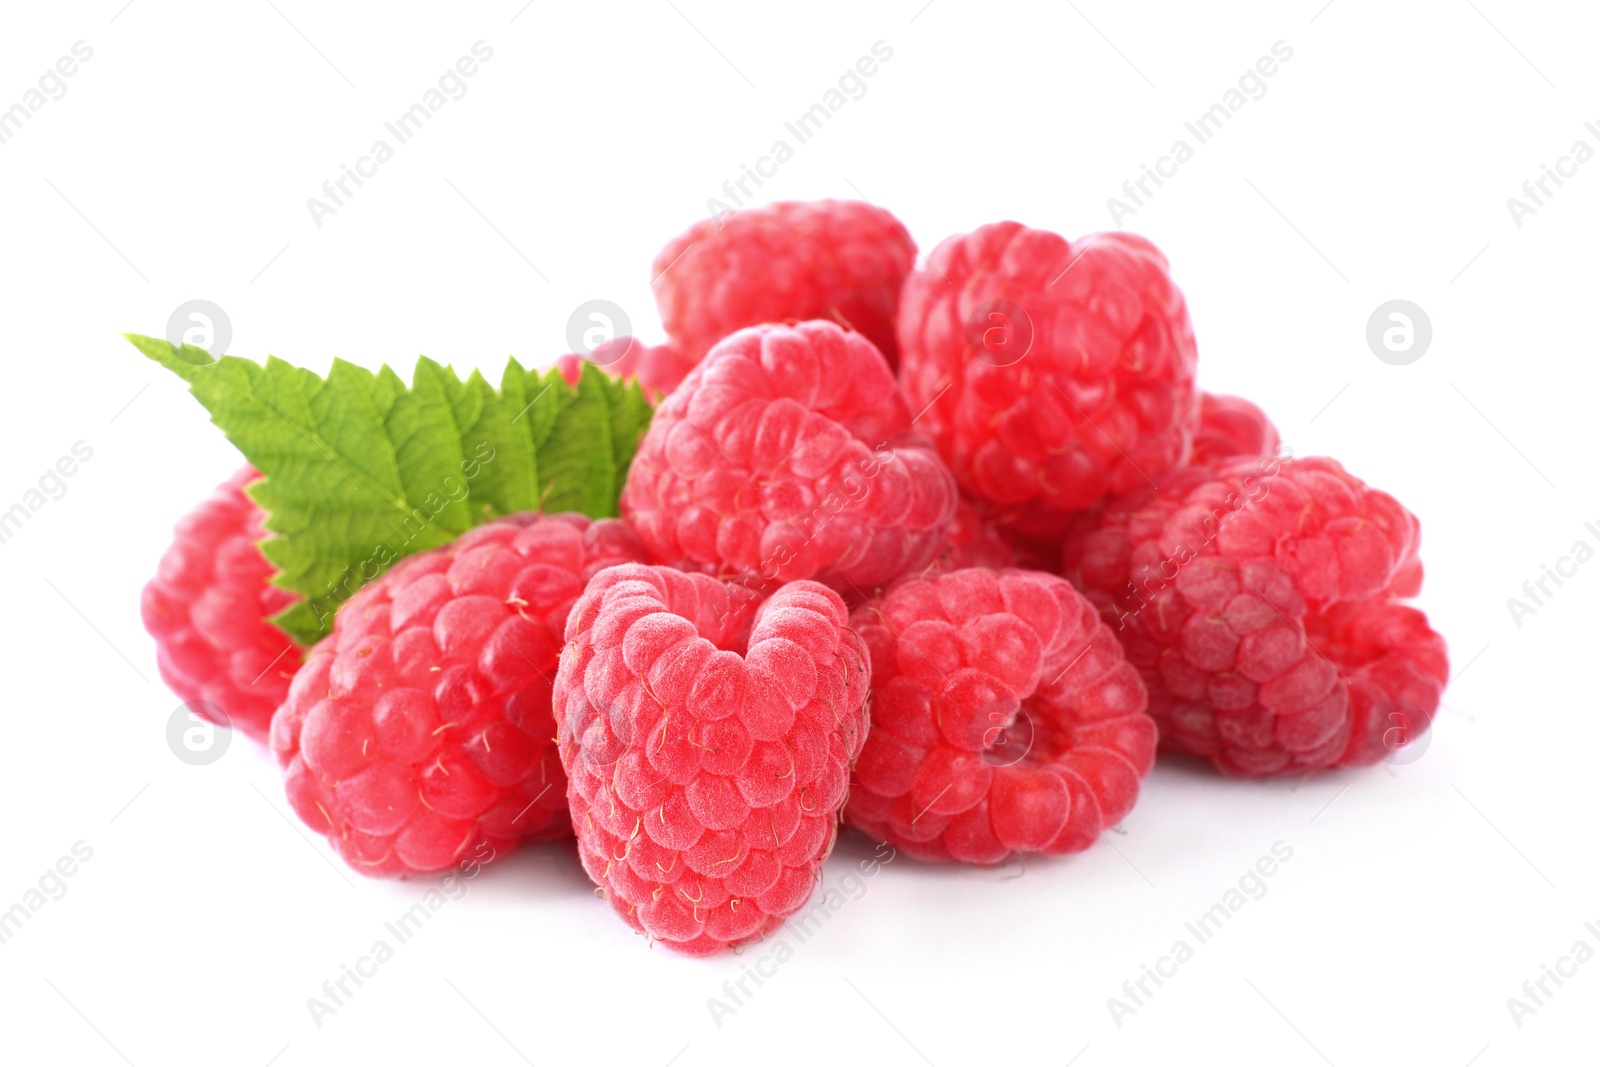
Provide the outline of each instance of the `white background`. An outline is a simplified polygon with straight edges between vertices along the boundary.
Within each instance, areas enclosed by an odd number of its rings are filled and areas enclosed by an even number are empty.
[[[645,2],[319,5],[300,0],[6,5],[0,17],[0,107],[10,106],[79,39],[95,54],[0,152],[3,421],[0,510],[81,439],[94,455],[0,552],[5,663],[0,910],[16,902],[78,840],[94,855],[0,952],[0,1060],[83,1064],[576,1063],[1047,1063],[1501,1064],[1593,1062],[1600,962],[1586,964],[1518,1028],[1505,1002],[1582,939],[1600,951],[1600,866],[1595,857],[1595,645],[1600,563],[1589,563],[1518,627],[1505,602],[1600,521],[1594,474],[1597,160],[1516,226],[1505,202],[1600,120],[1592,8],[1486,0],[1114,4]],[[319,1029],[305,1001],[362,954],[429,883],[371,881],[349,872],[287,813],[276,766],[243,738],[206,768],[174,759],[163,732],[176,700],[160,683],[136,605],[175,520],[240,462],[183,388],[118,338],[124,329],[160,335],[174,307],[204,297],[229,313],[235,355],[409,366],[418,352],[465,367],[557,356],[571,309],[596,296],[623,304],[643,337],[661,339],[648,288],[650,257],[880,39],[894,55],[758,195],[762,198],[869,197],[900,215],[921,245],[1005,217],[1075,236],[1111,226],[1106,203],[1280,39],[1294,56],[1126,225],[1160,243],[1191,303],[1205,388],[1246,393],[1266,407],[1297,454],[1331,454],[1421,516],[1428,578],[1421,604],[1450,641],[1454,679],[1424,756],[1412,763],[1260,785],[1162,762],[1125,825],[1084,855],[984,871],[892,862],[805,944],[744,1006],[715,1025],[706,1002],[769,948],[697,962],[649,948],[598,901],[569,851],[531,849],[484,873]],[[495,54],[427,127],[319,229],[304,205],[481,38]],[[1136,1013],[1114,1022],[1107,1005],[1280,840],[1294,858]],[[1432,347],[1409,367],[1380,363],[1363,339],[1371,310],[1393,297],[1416,301],[1432,319]],[[872,850],[848,836],[826,869],[829,886]]]

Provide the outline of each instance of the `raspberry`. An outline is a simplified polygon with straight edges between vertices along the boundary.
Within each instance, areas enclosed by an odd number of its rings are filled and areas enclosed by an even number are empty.
[[[1146,690],[1092,605],[1061,578],[1037,571],[972,569],[903,579],[851,617],[870,651],[873,674],[872,731],[855,766],[845,822],[924,859],[993,864],[1016,852],[1067,853],[1083,849],[1130,810],[1155,757],[1156,727],[1145,713]]]
[[[1164,747],[1208,759],[1224,774],[1253,777],[1375,762],[1428,727],[1448,677],[1447,647],[1420,612],[1393,599],[1415,593],[1421,582],[1417,520],[1389,495],[1370,488],[1329,458],[1239,458],[1171,473],[1156,487],[1114,503],[1066,540],[1063,556],[1066,570],[1112,622],[1150,691],[1150,712],[1161,727]]]
[[[658,411],[635,456],[621,500],[622,515],[633,525],[653,562],[740,579],[752,590],[769,583],[814,578],[843,592],[865,591],[931,561],[941,548],[957,501],[953,480],[925,439],[911,431],[910,420],[887,366],[867,340],[830,323],[810,322],[791,327],[768,325],[740,331],[721,342]]]
[[[598,344],[589,355],[568,354],[558,358],[557,364],[568,384],[576,386],[580,371],[580,363],[586,360],[625,380],[637,379],[652,402],[674,391],[692,367],[692,363],[683,358],[671,345],[649,345],[635,338],[625,336]]]
[[[653,265],[655,296],[666,331],[691,366],[699,361],[719,340],[741,328],[767,323],[822,319],[835,321],[861,332],[893,366],[897,360],[894,321],[899,290],[916,256],[916,247],[902,223],[881,209],[860,201],[825,200],[806,202],[779,202],[699,223],[666,244]]]
[[[941,570],[957,570],[976,567],[1000,569],[1016,566],[1016,551],[994,525],[985,520],[964,494],[959,499],[947,536],[946,548],[940,558]]]
[[[752,612],[735,586],[665,567],[620,566],[595,576],[571,612],[554,701],[562,762],[569,777],[568,797],[583,866],[627,924],[679,952],[699,956],[766,935],[805,903],[836,838],[838,815],[866,729],[867,659],[838,595],[815,581],[787,583]]]
[[[266,620],[293,605],[297,596],[270,583],[276,571],[260,552],[265,514],[243,490],[262,475],[246,465],[177,523],[174,540],[161,559],[156,576],[144,587],[141,600],[142,623],[156,641],[159,672],[170,688],[198,714],[236,727],[257,740],[265,741],[272,715],[289,690],[290,682],[302,664],[302,653],[280,629]]]
[[[1166,260],[1149,241],[1123,232],[1093,234],[1072,245],[1055,234],[1004,221],[947,239],[905,283],[900,304],[901,378],[911,409],[927,412],[921,419],[962,487],[988,502],[1009,523],[1031,537],[1057,536],[1073,513],[1141,486],[1185,460],[1198,419],[1195,343],[1183,297],[1168,275]]]
[[[272,748],[287,771],[287,793],[294,810],[363,874],[388,875],[446,870],[467,850],[503,854],[520,842],[556,839],[571,834],[565,800],[566,783],[555,749],[551,697],[566,616],[588,578],[604,567],[641,558],[638,543],[623,523],[569,514],[520,513],[472,529],[441,548],[410,556],[339,608],[331,635],[315,646],[272,724]]]
[[[1057,541],[1037,541],[1022,536],[1008,524],[994,521],[985,505],[962,493],[959,497],[954,519],[948,529],[945,547],[937,561],[939,568],[946,571],[977,567],[996,569],[1015,568],[1053,572],[1059,567],[1060,549]]]
[[[1244,398],[1201,392],[1200,397],[1200,420],[1189,462],[1190,466],[1203,466],[1239,456],[1258,457],[1276,454],[1281,443],[1277,429],[1259,407]]]

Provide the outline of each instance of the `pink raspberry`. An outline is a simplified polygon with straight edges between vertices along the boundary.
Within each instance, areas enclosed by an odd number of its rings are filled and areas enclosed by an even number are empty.
[[[302,663],[302,652],[279,628],[266,620],[293,605],[297,596],[270,583],[276,572],[257,545],[267,535],[263,525],[265,514],[243,490],[262,475],[246,465],[177,524],[174,541],[161,558],[157,574],[142,590],[141,613],[145,627],[156,641],[158,668],[167,685],[197,713],[211,720],[219,710],[229,724],[264,742],[272,716]]]
[[[1282,444],[1277,429],[1258,406],[1240,397],[1202,392],[1200,396],[1200,420],[1189,461],[1190,466],[1205,466],[1236,457],[1256,457],[1274,455]]]
[[[623,380],[637,379],[652,403],[676,389],[693,365],[668,344],[649,345],[632,337],[624,336],[600,344],[587,356],[569,354],[558,357],[557,364],[569,385],[577,385],[582,361],[591,362]]]
[[[866,339],[830,323],[811,322],[792,327],[769,325],[743,330],[722,341],[657,412],[632,464],[621,500],[622,515],[634,526],[652,561],[739,579],[751,588],[812,577],[846,593],[870,588],[930,562],[941,549],[957,501],[954,483],[929,444],[911,429],[908,413],[884,361]]]
[[[973,569],[906,577],[853,613],[851,621],[871,652],[873,729],[855,765],[846,822],[917,857],[985,864],[999,863],[1014,852],[1068,853],[1086,848],[1130,810],[1155,757],[1156,727],[1145,713],[1146,690],[1092,605],[1061,578],[1037,571]]]
[[[947,532],[945,548],[936,561],[939,568],[948,571],[980,566],[997,570],[1011,568],[1054,572],[1059,566],[1059,543],[1052,541],[1039,541],[1021,536],[1012,526],[993,520],[987,506],[965,494],[960,494],[955,515]]]
[[[1242,458],[1171,473],[1157,487],[1113,503],[1066,540],[1065,569],[1113,624],[1150,691],[1150,712],[1161,727],[1163,746],[1209,760],[1226,775],[1261,776],[1375,762],[1428,728],[1449,673],[1446,646],[1421,612],[1394,601],[1420,587],[1417,520],[1390,496],[1367,486],[1329,458],[1292,459]]]
[[[1122,232],[1094,234],[1072,244],[1055,234],[1004,221],[947,239],[905,283],[900,304],[901,379],[908,400],[963,488],[993,505],[1002,518],[1030,537],[1054,536],[1064,530],[1072,513],[1133,490],[1184,462],[1197,424],[1196,348],[1186,307],[1160,252],[1145,239]]]
[[[838,322],[862,333],[892,365],[897,361],[894,321],[899,290],[915,259],[916,247],[904,226],[884,210],[860,201],[825,200],[805,202],[778,202],[698,223],[668,243],[655,259],[653,287],[665,329],[691,366],[723,338],[741,328],[767,323],[822,319]]]
[[[642,557],[637,541],[621,521],[523,512],[472,529],[445,546],[406,558],[339,608],[331,635],[315,646],[272,724],[272,748],[287,771],[287,791],[292,808],[363,874],[390,875],[445,870],[466,853],[502,855],[520,843],[570,835],[565,780],[555,748],[551,698],[567,612],[597,570]]]
[[[959,499],[948,533],[945,549],[939,560],[941,570],[960,570],[975,567],[984,567],[997,570],[1016,566],[1016,550],[994,525],[986,520],[964,494]]]
[[[569,777],[568,799],[583,865],[619,914],[635,929],[679,952],[699,956],[764,936],[805,903],[835,840],[839,813],[866,729],[867,659],[838,595],[814,581],[789,582],[752,612],[737,589],[706,576],[662,567],[620,566],[596,575],[572,610],[553,701],[562,761]]]

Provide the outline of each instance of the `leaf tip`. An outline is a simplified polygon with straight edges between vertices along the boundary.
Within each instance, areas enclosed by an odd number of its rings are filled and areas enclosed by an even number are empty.
[[[187,381],[192,381],[195,373],[199,370],[217,363],[218,359],[205,349],[185,343],[177,346],[166,340],[126,331],[122,336],[145,356],[172,371]]]

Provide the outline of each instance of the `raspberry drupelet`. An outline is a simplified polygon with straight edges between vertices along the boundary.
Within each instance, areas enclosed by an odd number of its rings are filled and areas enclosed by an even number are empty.
[[[676,389],[693,365],[669,344],[651,345],[630,336],[622,336],[599,344],[587,355],[573,353],[558,357],[556,364],[569,385],[577,386],[583,362],[589,362],[624,380],[637,380],[650,403],[655,403]]]
[[[1281,442],[1277,429],[1257,405],[1240,397],[1202,392],[1200,396],[1200,422],[1188,463],[1192,466],[1203,466],[1236,457],[1256,457],[1273,455],[1278,452]]]

